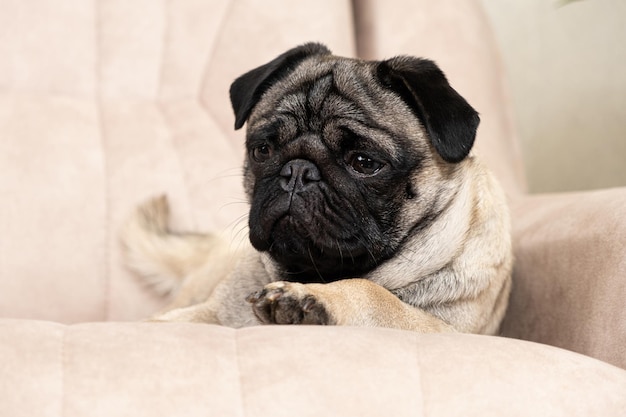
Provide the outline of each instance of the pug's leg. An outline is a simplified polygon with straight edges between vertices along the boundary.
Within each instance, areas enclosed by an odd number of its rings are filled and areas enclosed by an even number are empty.
[[[201,302],[188,306],[180,306],[152,317],[149,321],[156,322],[188,322],[214,324],[237,328],[256,325],[260,324],[249,305],[245,300],[247,295],[263,287],[269,282],[270,278],[264,273],[253,273],[249,271],[260,271],[260,261],[254,252],[248,252],[249,257],[241,261],[240,267],[229,274],[217,284],[208,298]]]
[[[194,305],[180,308],[176,308],[154,316],[146,321],[149,322],[187,322],[194,323],[219,324],[215,310],[207,303],[201,303]]]
[[[264,324],[319,324],[398,328],[426,333],[443,332],[455,332],[454,328],[440,319],[424,311],[406,304],[384,288],[368,280],[362,279],[347,279],[325,284],[304,284],[280,281],[268,284],[262,290],[250,295],[247,300],[252,306],[252,310],[259,321]]]

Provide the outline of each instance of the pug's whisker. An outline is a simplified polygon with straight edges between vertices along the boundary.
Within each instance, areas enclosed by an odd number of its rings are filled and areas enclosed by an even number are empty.
[[[338,239],[335,239],[335,242],[337,246],[338,252],[339,250],[340,260],[340,265],[343,270],[344,265],[344,261],[343,252],[340,244]]]
[[[228,229],[233,228],[233,229],[238,226],[243,222],[248,219],[248,213],[244,213],[237,217],[227,224],[225,228]],[[246,224],[247,226],[247,221]]]
[[[319,278],[322,283],[326,283],[326,281],[322,275],[321,274],[316,264],[311,252],[310,246],[307,246],[307,249],[312,265],[314,268]]]
[[[236,232],[234,237],[237,238],[245,239],[247,237],[247,233],[246,233],[248,228],[247,224],[243,223],[245,224],[240,225]]]
[[[246,244],[247,238],[247,224],[243,224],[239,229],[233,236],[231,240],[231,244],[235,242],[239,242],[237,244],[236,250],[240,250],[243,245]]]
[[[248,205],[248,202],[244,199],[240,199],[242,200],[235,200],[221,205],[220,208],[221,209],[235,205]]]
[[[240,207],[242,206],[246,206],[247,208],[248,202],[244,200],[239,200],[241,201],[232,201],[228,203],[222,204],[218,209],[218,213],[222,212],[225,210],[234,206]],[[247,212],[246,215],[248,214]]]
[[[203,184],[210,184],[213,182],[218,181],[223,179],[239,177],[239,178],[243,178],[243,174],[240,167],[232,167],[234,168],[229,168],[221,171],[210,177],[204,180]]]
[[[371,250],[368,244],[366,244],[360,236],[356,235],[356,237],[360,244],[365,248],[373,262],[376,264],[378,263],[378,260],[374,254]]]

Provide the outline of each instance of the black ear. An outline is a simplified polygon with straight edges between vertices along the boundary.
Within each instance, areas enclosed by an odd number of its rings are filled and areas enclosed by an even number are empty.
[[[292,71],[301,61],[310,56],[315,55],[326,55],[331,54],[330,50],[324,45],[317,43],[308,43],[289,50],[268,63],[246,73],[235,80],[230,87],[230,96],[231,102],[235,115],[235,129],[241,128],[248,118],[250,113],[265,91],[269,88],[277,81]]]
[[[410,57],[397,57],[379,63],[377,70],[378,77],[383,85],[399,94],[402,98],[411,108],[427,130],[434,148],[445,161],[453,163],[460,162],[469,154],[474,142],[478,125],[480,120],[478,114],[449,84],[445,76],[435,63],[429,60]]]

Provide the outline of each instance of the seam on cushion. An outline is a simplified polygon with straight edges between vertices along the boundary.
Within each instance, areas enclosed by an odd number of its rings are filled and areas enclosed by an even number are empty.
[[[198,228],[198,220],[194,215],[194,206],[191,191],[189,186],[191,182],[187,171],[179,148],[176,144],[176,136],[174,126],[169,115],[165,108],[167,100],[162,97],[163,79],[164,67],[166,56],[166,48],[171,36],[170,25],[168,19],[169,14],[167,12],[170,8],[172,3],[171,0],[164,0],[164,23],[163,40],[159,73],[158,88],[156,102],[160,113],[167,127],[172,148],[173,148],[181,175],[186,197],[193,223],[193,229]],[[215,124],[225,137],[228,137],[217,120],[204,105],[202,101],[199,97],[203,88],[209,64],[212,60],[213,52],[219,36],[217,36],[211,47],[209,54],[209,59],[205,64],[200,87],[200,91],[196,92],[196,99],[202,112],[208,115],[209,119]],[[229,2],[226,8],[217,33],[221,33],[222,25],[225,19],[230,13],[233,4]]]
[[[162,97],[163,81],[163,76],[166,58],[166,54],[167,46],[171,38],[171,26],[168,18],[172,3],[171,0],[163,0],[164,27],[162,36],[161,55],[157,89],[155,102],[158,110],[165,124],[168,133],[169,141],[175,157],[184,189],[188,207],[193,223],[192,228],[197,229],[197,220],[194,215],[194,205],[192,199],[189,185],[190,183],[188,173],[183,162],[180,150],[176,143],[176,132],[170,117],[165,109],[165,102]]]
[[[361,23],[363,18],[361,9],[365,7],[360,0],[351,0],[348,2],[351,10],[352,33],[354,44],[354,50],[353,52],[357,58],[363,58],[364,53],[363,48],[363,43],[360,38],[361,30]]]
[[[170,14],[172,0],[163,0],[163,29],[161,51],[160,63],[156,96],[155,101],[157,109],[165,124],[168,134],[170,144],[176,160],[185,192],[186,200],[193,223],[192,228],[197,229],[197,220],[194,215],[194,207],[189,186],[189,177],[184,165],[179,147],[176,145],[176,141],[174,125],[165,109],[165,102],[162,97],[163,85],[163,77],[166,58],[166,50],[171,38],[171,26],[168,18]]]
[[[171,4],[171,0],[163,0],[163,30],[161,48],[161,54],[159,67],[158,71],[157,88],[155,101],[160,104],[163,86],[163,79],[164,67],[166,56],[166,48],[169,42],[171,36],[170,35],[169,13]]]
[[[175,131],[168,115],[164,109],[164,105],[158,101],[156,105],[159,112],[165,123],[168,133],[169,139],[179,170],[185,192],[184,192],[187,200],[187,204],[189,208],[193,223],[192,227],[197,230],[198,224],[197,220],[194,214],[194,207],[189,186],[189,177],[185,168],[185,164],[183,163],[180,150],[176,143]]]
[[[421,356],[419,352],[419,342],[420,334],[414,332],[413,337],[415,346],[416,358],[417,369],[418,375],[419,388],[421,396],[421,416],[426,417],[427,415],[426,402],[426,398],[424,390],[424,382],[422,376],[422,367]]]
[[[106,322],[110,316],[111,278],[110,279],[111,270],[110,266],[111,260],[110,242],[111,212],[110,195],[109,168],[106,141],[102,92],[102,22],[103,16],[101,4],[102,0],[95,0],[95,47],[96,51],[95,68],[97,84],[96,85],[96,101],[100,139],[100,143],[102,151],[102,160],[104,196],[104,228],[103,232],[104,236],[103,259],[104,257],[103,276],[103,296],[102,317]]]
[[[65,398],[65,382],[66,374],[65,370],[66,362],[66,349],[65,347],[67,330],[68,328],[67,326],[63,326],[63,331],[61,335],[60,346],[60,353],[59,357],[60,363],[60,416],[65,416],[66,407]]]
[[[199,89],[196,94],[200,107],[215,124],[227,139],[230,135],[224,130],[223,126],[219,123],[219,119],[214,115],[212,111],[204,101],[202,97],[202,92],[205,91],[208,73],[215,54],[216,48],[221,42],[224,25],[228,18],[232,13],[233,5],[238,0],[230,0],[224,12],[216,33],[216,35],[202,72],[202,77],[200,81]],[[235,142],[236,141],[229,140],[228,143],[237,151],[241,151]]]
[[[108,178],[109,169],[108,158],[106,152],[106,137],[104,123],[103,119],[104,115],[104,111],[100,99],[98,99],[98,108],[101,143],[101,147],[103,151],[103,157],[102,161],[103,165],[104,185],[104,219],[105,223],[104,232],[104,242],[103,255],[104,259],[103,274],[103,296],[102,317],[104,321],[109,321],[111,310],[110,299],[111,301],[111,258],[110,241],[111,235],[110,228],[112,227],[111,222],[110,185]]]
[[[206,83],[206,79],[209,69],[211,63],[213,59],[215,53],[216,45],[218,45],[222,37],[222,32],[225,22],[230,15],[232,11],[233,5],[235,0],[230,0],[225,10],[224,10],[222,18],[217,29],[215,38],[212,45],[207,57],[202,73],[202,77],[200,81],[199,90],[196,92],[199,98],[202,91],[203,91]]]
[[[199,107],[206,115],[212,122],[214,122],[218,129],[222,134],[224,138],[230,139],[230,135],[223,127],[219,122],[218,119],[210,108],[205,104],[201,98],[198,98]],[[237,145],[239,145],[238,141],[230,140],[226,141],[231,145],[228,145],[234,148],[237,152],[241,152],[243,150]]]
[[[239,416],[246,416],[246,407],[244,398],[242,373],[241,372],[241,364],[239,356],[239,330],[234,328],[234,347],[235,361],[239,391],[240,405],[240,411]]]

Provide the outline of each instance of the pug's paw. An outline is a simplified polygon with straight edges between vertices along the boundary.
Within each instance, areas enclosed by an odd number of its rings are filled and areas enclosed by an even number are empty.
[[[268,284],[260,291],[250,294],[246,299],[252,306],[253,312],[262,324],[312,324],[323,325],[332,324],[326,308],[316,294],[305,284],[279,281]]]

